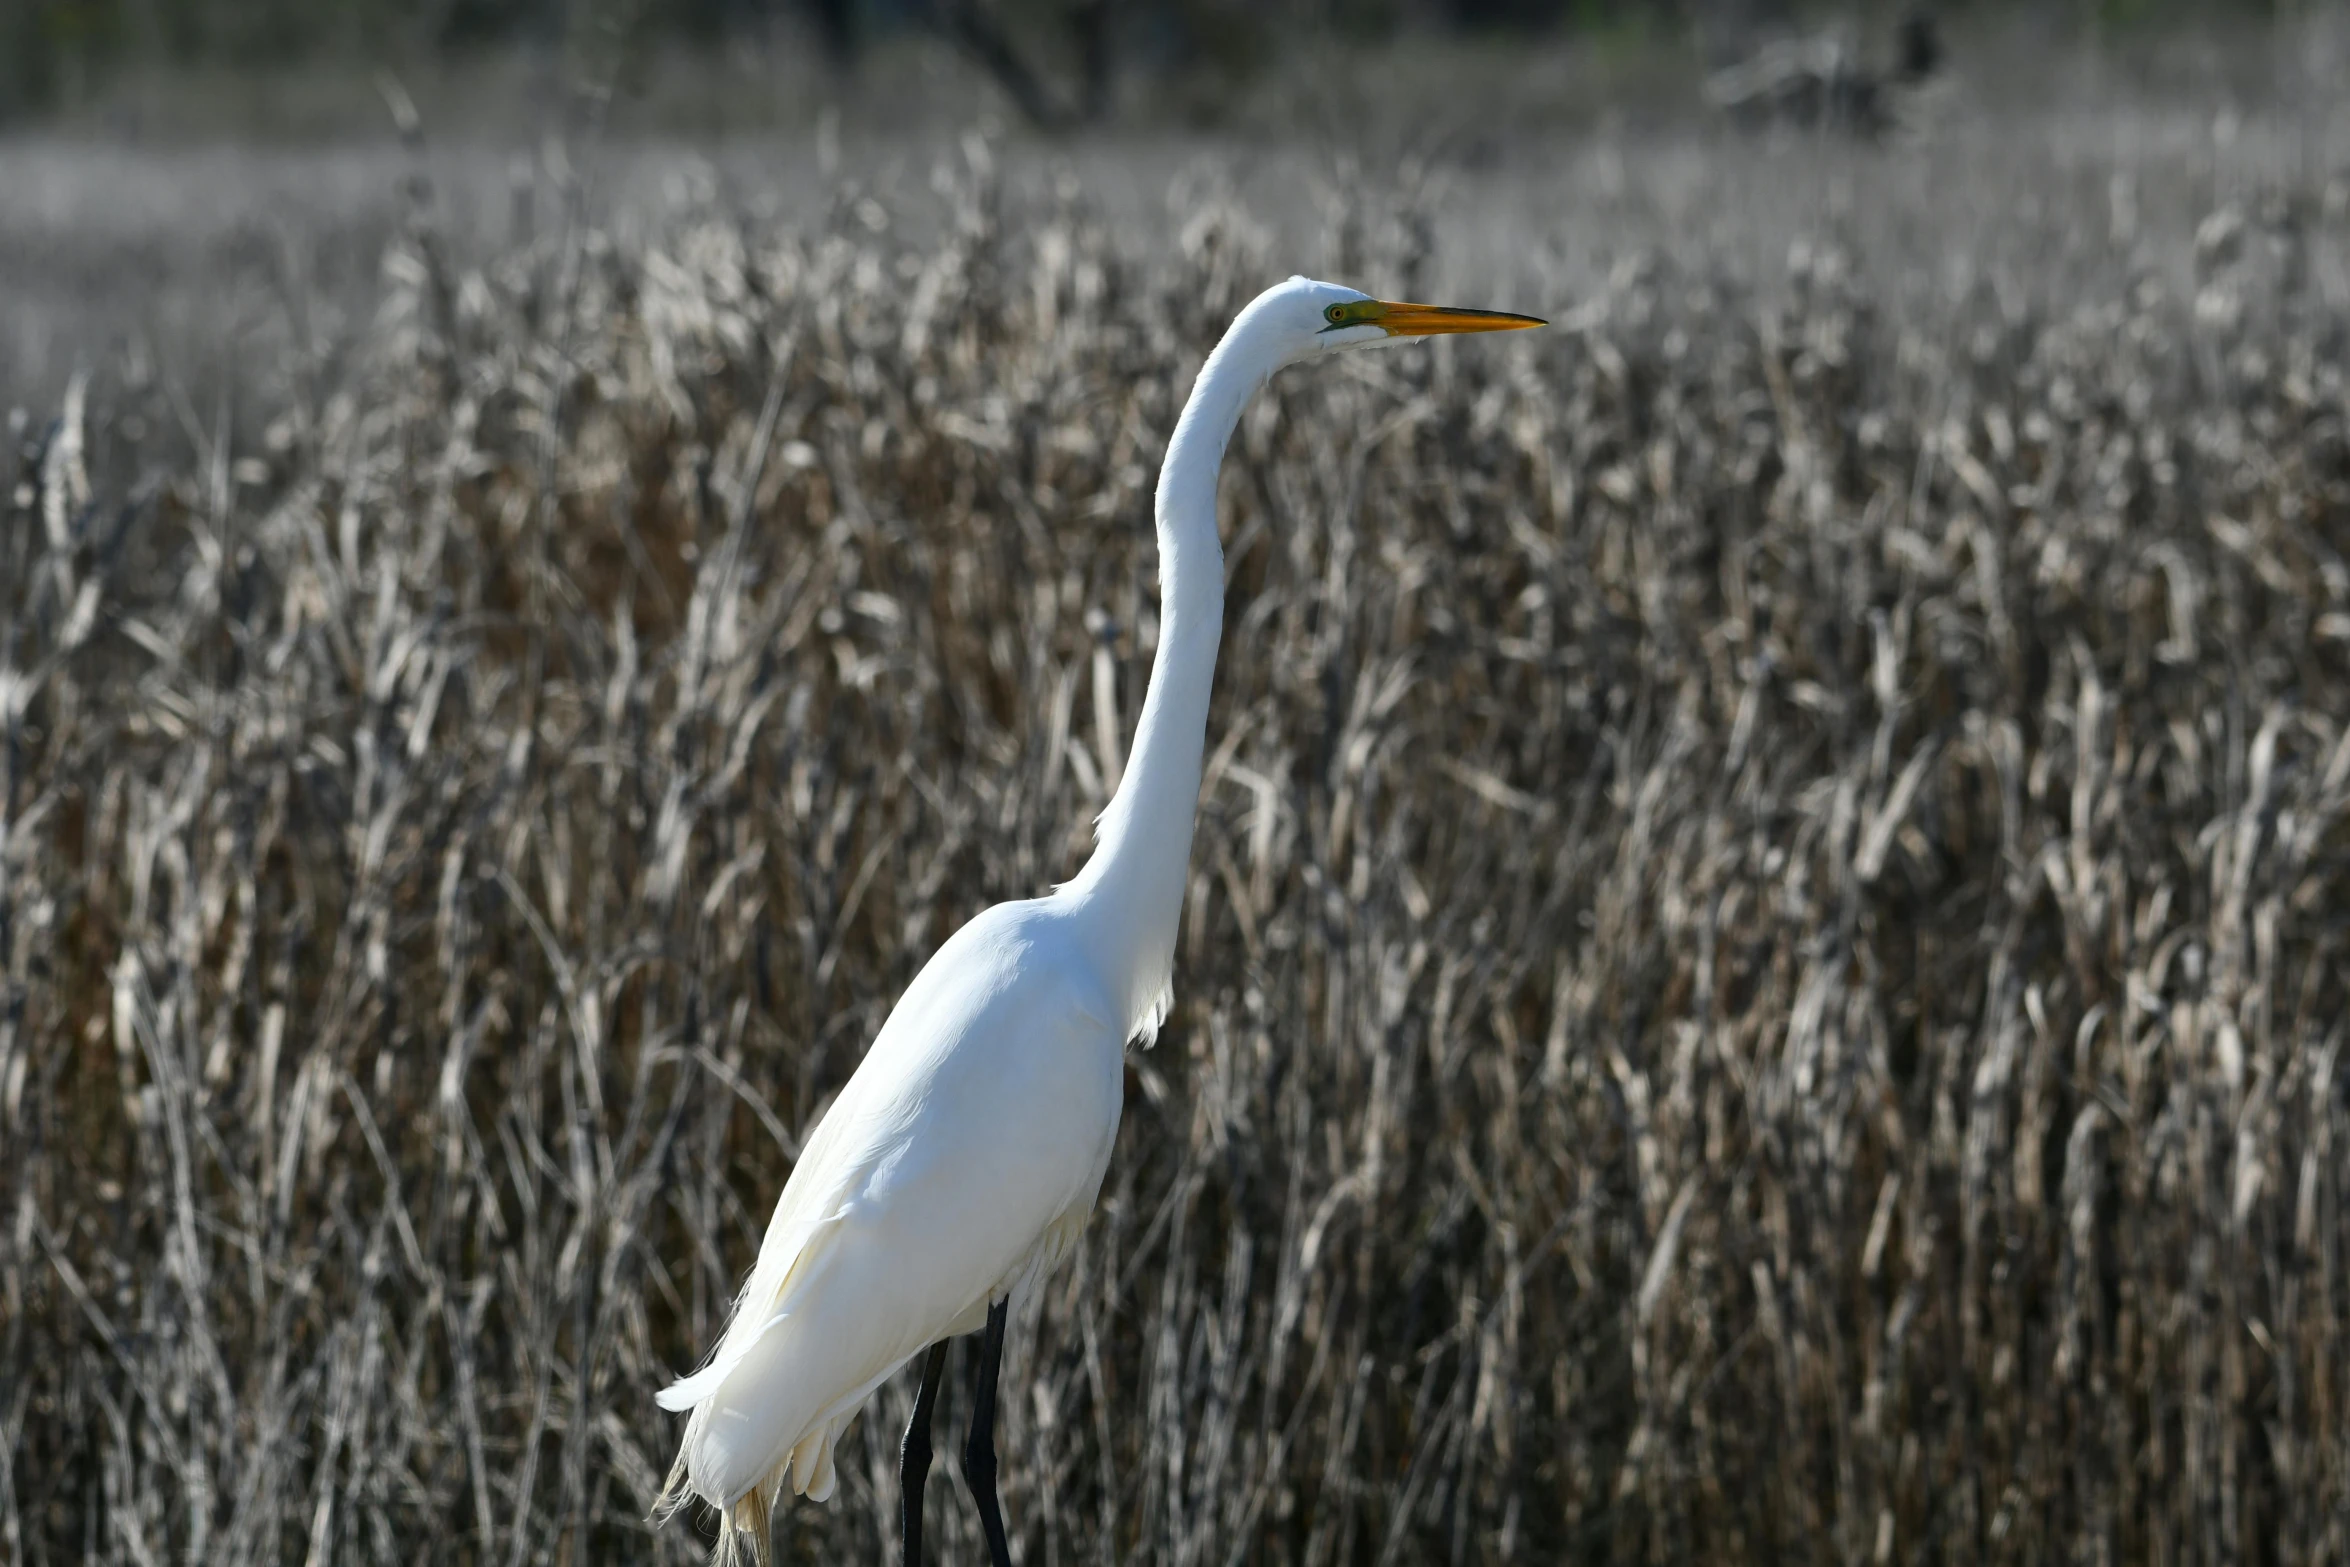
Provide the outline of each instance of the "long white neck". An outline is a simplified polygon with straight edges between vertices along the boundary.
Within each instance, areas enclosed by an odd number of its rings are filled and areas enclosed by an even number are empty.
[[[1202,774],[1206,722],[1221,628],[1224,564],[1216,523],[1217,476],[1228,440],[1248,399],[1279,364],[1273,334],[1253,311],[1244,311],[1202,367],[1169,444],[1155,500],[1162,601],[1160,635],[1132,749],[1121,783],[1098,821],[1096,850],[1062,895],[1083,901],[1088,936],[1132,1031],[1155,1031],[1167,997]]]

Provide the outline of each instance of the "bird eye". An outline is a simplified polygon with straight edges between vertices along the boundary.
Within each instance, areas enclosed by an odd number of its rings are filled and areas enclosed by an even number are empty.
[[[1333,325],[1338,325],[1343,321],[1345,313],[1343,305],[1333,304],[1326,309],[1325,314],[1327,320]]]

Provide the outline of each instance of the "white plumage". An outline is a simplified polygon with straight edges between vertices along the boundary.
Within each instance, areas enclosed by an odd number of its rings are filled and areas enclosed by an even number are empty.
[[[823,1501],[834,1489],[836,1445],[875,1388],[928,1345],[980,1329],[992,1306],[1059,1263],[1093,1208],[1120,1118],[1125,1044],[1155,1033],[1168,1005],[1222,610],[1223,562],[1215,524],[1215,475],[1246,400],[1280,366],[1324,352],[1422,335],[1540,325],[1531,318],[1383,302],[1338,286],[1294,277],[1251,302],[1202,368],[1170,443],[1156,499],[1163,600],[1160,638],[1128,768],[1099,825],[1097,848],[1077,877],[1046,898],[991,907],[954,934],[919,972],[798,1158],[726,1331],[707,1364],[657,1395],[664,1409],[691,1412],[662,1508],[696,1495],[721,1511],[720,1561],[768,1556],[770,1511],[787,1491]]]
[[[1048,899],[993,907],[956,932],[917,976],[802,1154],[779,1203],[734,1321],[709,1365],[658,1395],[665,1409],[693,1409],[681,1455],[694,1492],[724,1506],[762,1482],[825,1499],[833,1486],[833,1446],[871,1390],[932,1341],[977,1330],[991,1301],[1061,1257],[1093,1208],[1121,1111],[1123,1030],[1108,992],[1089,976],[1069,908]]]

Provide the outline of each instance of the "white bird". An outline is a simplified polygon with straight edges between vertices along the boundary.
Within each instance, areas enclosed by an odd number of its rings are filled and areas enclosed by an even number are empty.
[[[931,1454],[928,1429],[947,1339],[985,1329],[965,1468],[996,1567],[1010,1566],[994,1481],[993,1400],[1009,1299],[1067,1256],[1095,1204],[1121,1114],[1124,1047],[1153,1037],[1167,1013],[1222,615],[1224,568],[1214,505],[1221,458],[1244,405],[1275,370],[1329,352],[1431,335],[1538,327],[1536,317],[1382,301],[1341,286],[1293,276],[1245,306],[1200,371],[1170,441],[1155,499],[1162,594],[1161,630],[1128,768],[1098,823],[1096,848],[1077,876],[1047,897],[993,906],[952,934],[914,979],[795,1163],[724,1336],[704,1366],[657,1395],[664,1409],[691,1412],[656,1518],[697,1496],[722,1514],[716,1562],[771,1561],[770,1514],[787,1491],[823,1501],[834,1490],[836,1445],[877,1387],[928,1347],[901,1459],[905,1563],[920,1567],[921,1496]]]

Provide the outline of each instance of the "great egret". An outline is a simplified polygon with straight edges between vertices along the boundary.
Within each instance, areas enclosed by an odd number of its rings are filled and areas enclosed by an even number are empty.
[[[716,1562],[771,1561],[770,1514],[786,1489],[823,1501],[835,1486],[835,1446],[875,1388],[928,1347],[901,1458],[905,1564],[919,1567],[922,1493],[931,1454],[928,1426],[949,1338],[984,1329],[965,1467],[995,1567],[1010,1567],[995,1485],[994,1393],[1009,1298],[1067,1255],[1094,1205],[1120,1118],[1125,1045],[1154,1036],[1167,1012],[1222,614],[1223,574],[1214,500],[1221,457],[1245,403],[1276,369],[1326,353],[1422,336],[1539,327],[1536,317],[1382,301],[1341,286],[1293,276],[1246,305],[1200,371],[1169,443],[1155,499],[1163,599],[1160,634],[1128,768],[1098,823],[1096,848],[1076,877],[1045,898],[995,905],[955,932],[916,976],[794,1165],[725,1334],[704,1367],[658,1394],[662,1408],[691,1412],[656,1518],[698,1496],[722,1513]]]

